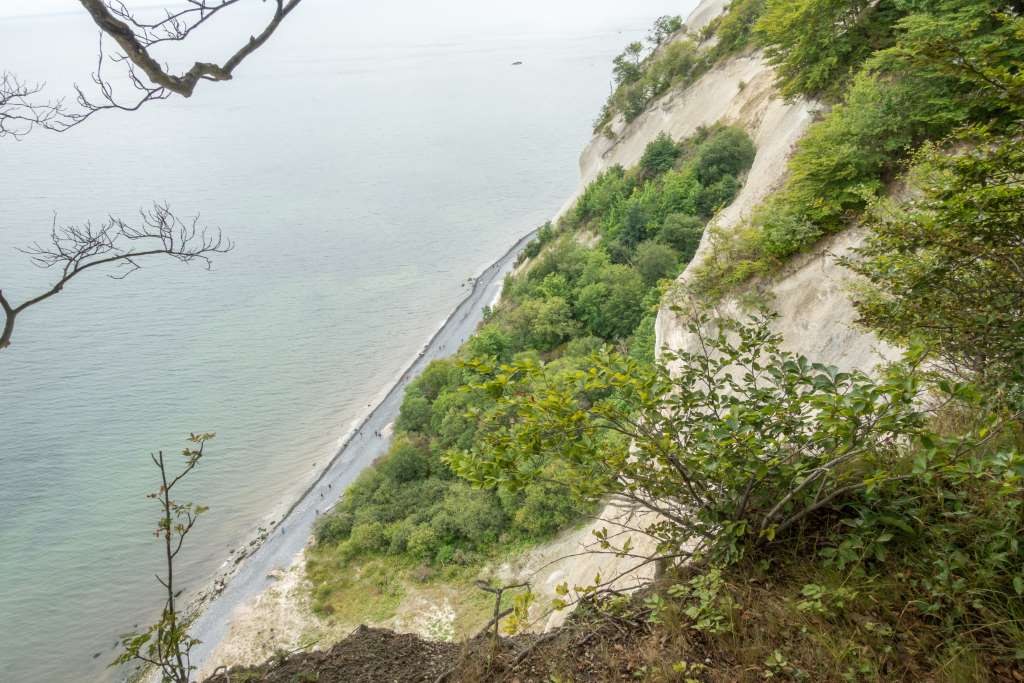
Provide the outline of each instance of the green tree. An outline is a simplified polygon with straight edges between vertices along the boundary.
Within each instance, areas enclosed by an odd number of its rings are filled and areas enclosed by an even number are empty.
[[[633,268],[619,264],[612,264],[593,269],[583,277],[576,304],[576,314],[590,333],[607,340],[626,338],[636,327],[644,312],[641,305],[646,289],[640,276]]]
[[[657,176],[671,169],[681,153],[680,149],[668,134],[661,132],[656,136],[654,140],[648,143],[640,160],[639,165],[648,176]]]
[[[680,213],[672,213],[666,217],[658,233],[657,239],[675,249],[680,255],[681,261],[685,263],[690,261],[698,248],[704,231],[705,221],[696,216]]]
[[[930,346],[949,372],[980,373],[1002,381],[1021,374],[1024,363],[1024,165],[1023,127],[1002,136],[978,127],[965,130],[944,144],[927,144],[916,156],[910,181],[915,190],[914,199],[879,201],[868,214],[869,238],[845,263],[871,283],[854,301],[863,322],[890,341],[903,345],[920,340]]]
[[[405,393],[396,424],[397,429],[407,432],[425,432],[429,424],[431,413],[431,402],[418,391],[413,391],[411,386]]]
[[[624,51],[614,58],[613,63],[613,74],[616,84],[620,85],[632,83],[640,79],[642,75],[641,62],[644,48],[641,42],[633,42],[626,46]]]
[[[577,333],[580,325],[573,317],[571,308],[566,299],[556,296],[545,299],[528,299],[520,304],[506,316],[504,322],[517,349],[532,349],[540,351],[549,351]]]
[[[765,44],[768,61],[774,66],[781,92],[788,98],[800,96],[816,97],[825,96],[836,97],[842,92],[852,73],[876,51],[893,45],[893,26],[901,14],[899,1],[891,0],[768,0],[763,14],[755,26],[755,31],[760,41]]]
[[[845,373],[780,350],[765,317],[740,325],[696,315],[688,330],[701,341],[699,352],[668,355],[678,371],[643,365],[615,354],[594,357],[589,368],[556,376],[536,362],[522,362],[496,369],[480,363],[474,367],[483,379],[476,389],[499,400],[485,415],[480,440],[470,449],[450,451],[445,457],[459,475],[483,487],[502,486],[516,490],[533,482],[541,470],[581,500],[595,502],[613,495],[658,515],[643,531],[660,542],[659,551],[670,556],[685,553],[684,548],[726,559],[771,540],[821,509],[840,509],[868,491],[905,478],[899,465],[909,445],[924,434],[924,414],[917,406],[921,390],[913,374],[897,373],[878,381],[859,373]]]
[[[765,0],[733,0],[729,5],[728,11],[709,25],[707,33],[715,36],[717,41],[710,54],[712,63],[717,60],[741,51],[749,46],[757,20],[761,17],[764,8]]]
[[[676,33],[684,28],[684,24],[681,16],[675,15],[665,15],[656,19],[648,35],[647,39],[653,46],[660,46],[669,38]]]
[[[514,343],[511,337],[497,324],[487,324],[480,328],[466,343],[466,353],[470,356],[490,356],[505,360],[509,359],[514,349]]]
[[[429,459],[421,447],[404,438],[396,441],[385,460],[381,464],[380,468],[382,475],[399,483],[415,481],[427,478],[430,474],[431,467]]]
[[[696,179],[704,186],[712,185],[727,175],[736,177],[750,168],[756,155],[756,148],[752,140],[743,129],[732,126],[717,128],[699,145],[695,162]]]
[[[678,268],[679,259],[677,253],[668,245],[652,241],[648,241],[640,244],[637,248],[634,265],[647,286],[654,286],[659,280],[674,276]]]

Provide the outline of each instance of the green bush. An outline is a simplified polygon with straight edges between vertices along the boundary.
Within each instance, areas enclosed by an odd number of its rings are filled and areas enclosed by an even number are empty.
[[[711,132],[705,141],[701,143],[696,153],[695,166],[696,177],[699,183],[705,186],[713,185],[726,176],[736,177],[750,168],[756,154],[756,149],[751,139],[742,129],[734,127],[720,127]]]
[[[854,301],[862,321],[892,343],[907,345],[917,342],[926,344],[949,374],[979,375],[997,383],[1024,380],[1024,257],[1024,149],[1020,143],[1023,127],[1006,135],[993,135],[989,130],[977,128],[963,131],[944,145],[926,145],[916,156],[910,179],[916,195],[909,201],[879,200],[865,216],[870,232],[867,242],[842,262],[866,278],[869,284]]]
[[[781,350],[764,317],[743,325],[697,316],[687,330],[700,338],[703,351],[672,356],[678,372],[642,365],[617,355],[594,358],[589,369],[558,376],[538,363],[516,363],[495,373],[483,366],[477,390],[501,399],[486,415],[481,440],[470,449],[449,451],[445,457],[462,477],[479,483],[497,481],[514,490],[535,481],[539,467],[583,501],[594,502],[618,494],[660,516],[643,530],[670,549],[693,547],[718,558],[734,558],[800,525],[810,514],[826,508],[841,509],[887,483],[901,481],[899,465],[911,443],[926,438],[925,415],[916,405],[922,393],[914,375],[898,373],[878,381],[859,373],[843,373]]]
[[[509,361],[514,350],[513,338],[497,324],[487,324],[480,328],[466,343],[467,354],[474,357],[494,357],[503,361]],[[405,406],[403,401],[403,414],[405,411]],[[411,410],[416,410],[418,406],[411,408]]]
[[[674,276],[678,270],[679,257],[675,250],[664,244],[652,241],[648,241],[639,245],[636,251],[635,261],[634,265],[645,283],[649,287],[655,285],[659,280]]]
[[[626,337],[634,330],[643,312],[640,305],[646,290],[642,278],[634,269],[618,264],[611,264],[589,270],[582,278],[576,305],[576,314],[592,335],[609,340]]]
[[[903,14],[903,3],[893,0],[768,0],[755,29],[759,41],[767,45],[766,53],[768,60],[775,68],[781,91],[787,97],[836,97],[841,94],[850,76],[876,51],[893,45],[894,24]]]
[[[392,447],[386,459],[380,465],[381,472],[384,477],[402,483],[424,479],[429,476],[431,467],[428,457],[420,448],[405,440],[400,440]]]
[[[339,543],[347,539],[351,533],[354,519],[352,513],[339,511],[319,518],[314,528],[314,536],[318,544],[326,544],[331,545]]]
[[[397,430],[408,432],[424,432],[429,424],[431,413],[431,402],[419,393],[410,389],[405,393],[396,426]]]
[[[407,537],[406,545],[407,553],[414,558],[423,561],[432,561],[436,554],[440,546],[440,540],[437,534],[431,526],[427,525],[418,525],[411,530]]]
[[[671,169],[682,152],[669,135],[663,132],[658,134],[654,140],[647,145],[639,163],[640,168],[649,176],[657,176]]]
[[[352,529],[348,541],[349,547],[354,554],[368,554],[381,552],[387,549],[390,541],[381,522],[371,521],[355,525]]]
[[[503,317],[503,323],[515,349],[535,349],[541,351],[549,351],[576,334],[580,325],[573,317],[569,303],[558,295],[543,299],[526,299]]]
[[[681,262],[689,262],[697,251],[704,231],[705,221],[696,216],[683,213],[672,213],[666,216],[657,235],[657,239],[673,248],[680,256]]]
[[[709,25],[705,35],[714,35],[718,40],[708,56],[708,61],[714,63],[724,58],[742,51],[748,47],[752,40],[754,28],[764,10],[765,0],[732,0],[726,12]]]

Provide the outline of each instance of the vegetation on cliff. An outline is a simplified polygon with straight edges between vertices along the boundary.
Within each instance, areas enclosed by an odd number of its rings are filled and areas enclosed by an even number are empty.
[[[856,13],[849,4],[820,0],[767,0],[752,39],[765,46],[770,61],[778,66],[779,86],[790,97],[824,97],[833,107],[813,124],[791,160],[786,185],[761,207],[745,228],[716,240],[713,256],[701,267],[694,291],[714,299],[756,275],[768,274],[786,259],[851,224],[902,175],[913,152],[928,141],[953,143],[963,126],[985,125],[990,135],[1012,139],[1023,111],[1024,81],[1019,67],[1024,61],[1024,18],[1019,5],[991,0],[947,0],[931,3],[895,2],[867,3]],[[802,19],[814,15],[814,23]]]
[[[678,143],[663,135],[649,145],[639,165],[630,171],[615,166],[594,181],[558,225],[544,225],[525,253],[534,257],[506,281],[502,300],[453,359],[435,362],[407,388],[390,453],[349,487],[341,504],[321,519],[316,531],[317,546],[310,555],[309,573],[315,584],[314,606],[325,614],[346,608],[336,602],[348,594],[342,589],[358,563],[385,558],[393,569],[443,571],[447,568],[473,566],[496,551],[546,538],[579,518],[593,503],[570,498],[554,478],[543,477],[544,465],[539,462],[536,479],[514,490],[494,486],[475,488],[458,476],[441,456],[451,449],[468,449],[482,440],[480,415],[494,408],[494,398],[468,389],[477,379],[469,360],[492,363],[523,361],[544,362],[552,373],[574,375],[587,366],[591,352],[609,346],[621,349],[645,366],[653,363],[653,320],[663,287],[691,260],[705,225],[715,210],[733,199],[756,151],[745,132],[720,126]]]
[[[496,502],[557,494],[566,520],[604,500],[619,499],[647,513],[597,533],[598,551],[661,566],[658,580],[644,592],[624,596],[608,576],[583,586],[563,584],[555,607],[578,607],[568,626],[549,636],[520,638],[488,651],[474,641],[441,674],[441,680],[856,681],[1024,681],[1024,161],[1020,149],[1024,26],[1020,2],[772,0],[737,0],[707,31],[719,40],[694,61],[764,45],[787,97],[816,97],[832,105],[804,138],[792,160],[787,181],[732,238],[721,237],[692,287],[696,304],[685,312],[691,348],[665,357],[672,371],[652,362],[651,311],[662,282],[693,256],[708,217],[734,196],[754,150],[741,131],[716,127],[679,144],[663,136],[651,143],[637,169],[613,168],[594,181],[559,226],[545,226],[521,271],[507,282],[505,299],[454,364],[441,364],[451,383],[410,393],[402,418],[403,439],[423,439],[450,480]],[[856,221],[863,224],[868,239],[842,262],[862,277],[853,299],[864,326],[907,350],[901,359],[884,368],[843,371],[782,350],[765,311],[741,321],[721,319],[703,305]],[[651,68],[669,53],[663,44],[645,60],[617,60],[621,91],[652,92]],[[320,540],[330,552],[346,553],[355,531],[330,538]],[[656,552],[639,552],[623,529],[655,539]]]

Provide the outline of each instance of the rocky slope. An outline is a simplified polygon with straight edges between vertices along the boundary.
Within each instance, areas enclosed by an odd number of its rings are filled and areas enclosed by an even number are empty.
[[[678,137],[689,134],[696,126],[720,121],[745,127],[757,144],[757,156],[744,186],[736,200],[718,214],[706,232],[696,256],[678,280],[686,284],[709,252],[717,230],[724,234],[738,228],[763,199],[782,183],[790,154],[814,117],[815,103],[803,101],[788,103],[780,99],[773,86],[774,74],[758,52],[733,60],[712,71],[683,92],[672,92],[623,131],[624,140],[601,151],[604,142],[595,140],[584,154],[583,171],[585,176],[603,163],[625,163],[637,160],[645,145],[661,128]],[[784,348],[845,369],[858,368],[866,370],[894,356],[896,351],[854,325],[855,315],[847,293],[851,274],[836,263],[836,259],[859,244],[864,235],[854,226],[819,245],[813,252],[799,256],[771,281],[752,284],[779,315],[774,327],[784,338]],[[669,296],[658,313],[657,350],[689,351],[693,342],[685,331],[684,321],[669,308],[679,301]],[[718,0],[704,0],[689,19],[696,25],[710,21],[724,4]],[[719,313],[735,316],[742,314],[736,296],[721,303]]]

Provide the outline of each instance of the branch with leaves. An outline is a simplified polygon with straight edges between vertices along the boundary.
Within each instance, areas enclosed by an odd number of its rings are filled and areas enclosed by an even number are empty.
[[[189,502],[181,503],[171,498],[173,489],[198,466],[204,454],[205,443],[215,437],[211,432],[189,435],[189,445],[181,452],[185,465],[177,475],[170,474],[162,451],[150,457],[159,471],[161,484],[157,491],[146,496],[160,504],[161,515],[153,535],[163,543],[166,574],[155,578],[165,591],[166,597],[159,621],[142,633],[125,635],[121,640],[123,651],[110,666],[116,666],[134,662],[157,669],[164,683],[188,683],[196,667],[191,663],[190,652],[200,642],[188,634],[188,625],[177,604],[183,590],[176,588],[174,566],[175,561],[181,551],[185,538],[193,529],[200,515],[207,511],[206,507]]]
[[[174,214],[167,204],[158,204],[140,211],[140,224],[131,225],[119,218],[111,217],[98,227],[88,223],[81,225],[53,226],[48,244],[36,243],[21,251],[29,256],[35,266],[60,272],[57,281],[47,290],[16,305],[0,291],[0,307],[5,317],[0,339],[0,351],[10,345],[17,316],[30,307],[58,294],[77,275],[94,268],[109,267],[115,270],[108,277],[122,279],[139,269],[143,260],[155,256],[167,256],[183,263],[200,262],[209,270],[212,255],[229,252],[235,245],[218,230],[212,232],[198,225],[199,218],[183,219]]]
[[[658,548],[648,556],[671,556],[683,552],[727,559],[773,539],[820,510],[841,507],[863,492],[897,482],[907,474],[900,465],[908,447],[924,434],[925,414],[918,404],[924,389],[912,371],[874,379],[858,372],[847,373],[780,350],[780,338],[770,331],[768,316],[737,324],[698,314],[688,328],[697,341],[694,351],[673,356],[678,372],[640,364],[616,354],[596,354],[589,369],[554,376],[533,359],[495,368],[484,361],[468,365],[482,377],[475,389],[498,399],[494,407],[480,416],[482,439],[469,451],[452,451],[445,457],[458,474],[481,486],[516,488],[527,484],[539,472],[552,473],[573,496],[592,503],[615,497],[650,514],[636,530],[654,539]],[[630,550],[607,544],[601,549],[630,556]]]

